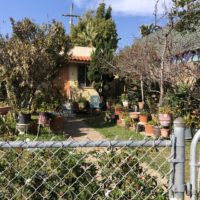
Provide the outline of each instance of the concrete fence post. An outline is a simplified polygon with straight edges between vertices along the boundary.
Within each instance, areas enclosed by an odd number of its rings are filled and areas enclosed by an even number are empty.
[[[176,141],[175,148],[175,156],[173,161],[172,161],[174,164],[175,175],[174,176],[174,187],[173,185],[174,198],[178,200],[184,200],[185,188],[185,126],[184,119],[182,118],[176,118],[174,122],[174,136]]]

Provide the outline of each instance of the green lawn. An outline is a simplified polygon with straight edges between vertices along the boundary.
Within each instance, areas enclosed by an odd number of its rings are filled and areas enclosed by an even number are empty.
[[[104,113],[101,114],[96,116],[88,117],[83,117],[86,123],[92,127],[93,128],[94,128],[99,132],[106,138],[113,139],[126,140],[132,138],[130,139],[135,139],[139,140],[144,139],[144,136],[131,130],[124,128],[120,126],[118,126],[112,123],[106,122],[104,120]]]

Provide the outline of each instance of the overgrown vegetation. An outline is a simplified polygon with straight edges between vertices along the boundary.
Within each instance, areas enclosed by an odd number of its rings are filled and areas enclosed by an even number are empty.
[[[59,199],[59,198],[71,200],[77,198],[82,200],[89,199],[100,199],[104,198],[109,200],[120,199],[142,199],[146,198],[150,199],[163,200],[168,198],[163,195],[164,190],[155,177],[150,176],[139,163],[137,158],[134,152],[125,150],[121,151],[113,150],[100,153],[91,152],[86,155],[79,152],[72,152],[65,149],[54,150],[46,149],[41,151],[34,149],[28,151],[21,149],[11,150],[1,150],[1,155],[5,158],[0,160],[0,168],[1,176],[0,180],[1,192],[0,190],[1,199],[9,199],[13,198],[20,199],[26,198],[35,200],[43,198],[48,199]]]

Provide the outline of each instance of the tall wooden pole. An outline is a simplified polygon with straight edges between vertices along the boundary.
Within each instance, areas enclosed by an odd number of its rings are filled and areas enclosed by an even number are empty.
[[[70,36],[71,35],[73,24],[73,18],[79,18],[80,16],[79,15],[75,15],[73,14],[74,8],[73,1],[71,4],[70,10],[70,14],[64,14],[61,16],[68,17],[69,17],[70,32]]]

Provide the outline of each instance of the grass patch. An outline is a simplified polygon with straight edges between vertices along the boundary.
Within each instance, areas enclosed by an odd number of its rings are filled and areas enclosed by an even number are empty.
[[[102,113],[96,116],[84,117],[83,116],[84,121],[91,127],[93,128],[100,133],[106,138],[113,139],[125,140],[129,139],[140,140],[144,139],[144,136],[140,135],[142,134],[136,133],[136,132],[122,127],[110,122],[105,122],[104,119],[104,113]]]

